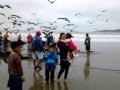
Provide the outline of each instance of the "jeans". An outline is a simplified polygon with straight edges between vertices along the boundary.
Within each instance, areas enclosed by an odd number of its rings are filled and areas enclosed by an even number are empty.
[[[53,80],[54,82],[54,78],[55,68],[53,67],[46,67],[45,72],[46,80],[48,83],[49,79],[50,77],[52,82]],[[51,72],[51,76],[50,74]]]
[[[67,61],[65,61],[61,60],[60,70],[58,74],[58,80],[60,78],[63,73],[64,72],[65,72],[64,79],[66,79],[69,71],[70,63]]]

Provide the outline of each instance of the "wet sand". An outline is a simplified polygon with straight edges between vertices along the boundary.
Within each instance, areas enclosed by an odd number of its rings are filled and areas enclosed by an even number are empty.
[[[60,83],[57,83],[56,77],[55,79],[55,83],[53,84],[45,84],[44,67],[43,70],[39,73],[41,74],[34,73],[33,66],[31,60],[23,60],[22,63],[23,68],[25,77],[26,77],[26,81],[23,84],[23,90],[120,90],[120,84],[119,86],[120,80],[120,59],[119,61],[120,55],[120,42],[92,42],[92,51],[96,51],[88,55],[83,52],[84,53],[79,53],[80,57],[78,58],[76,57],[70,68],[67,84],[66,82],[65,84],[62,77]],[[0,60],[0,90],[8,90],[7,86],[6,88],[8,77],[7,66],[1,58]],[[85,51],[83,42],[75,42],[78,43],[78,48],[82,50],[80,51]],[[59,69],[59,64],[57,67],[55,76],[57,76]],[[24,50],[24,55],[28,52]]]

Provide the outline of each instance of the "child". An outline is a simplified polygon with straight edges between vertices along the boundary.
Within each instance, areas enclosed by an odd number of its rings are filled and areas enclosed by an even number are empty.
[[[45,56],[45,73],[46,79],[46,83],[49,83],[49,78],[51,78],[51,82],[54,82],[54,79],[55,67],[57,63],[58,58],[56,52],[56,46],[55,45],[51,45],[50,44],[49,49],[46,53]],[[52,73],[51,74],[51,75],[48,74]]]
[[[21,47],[20,43],[16,42],[12,42],[11,45],[12,52],[10,54],[8,59],[8,63],[9,77],[8,86],[10,89],[11,90],[22,90],[22,82],[26,81],[25,80],[24,76],[23,75],[23,71],[21,63],[21,59],[19,55],[21,51]]]
[[[76,53],[77,52],[77,48],[75,44],[74,43],[71,38],[74,37],[69,33],[66,34],[67,39],[63,41],[62,39],[62,41],[67,43],[65,44],[67,44],[69,49],[68,58],[69,62],[71,62],[74,58],[73,52]]]

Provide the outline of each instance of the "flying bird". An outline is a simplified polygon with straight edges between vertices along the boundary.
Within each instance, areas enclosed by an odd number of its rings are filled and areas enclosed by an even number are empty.
[[[4,9],[6,7],[10,9],[11,9],[11,6],[7,5],[0,5],[0,8]]]
[[[74,15],[76,16],[80,15],[81,17],[81,13],[78,13]]]
[[[89,24],[93,24],[95,22],[91,21],[88,21]]]
[[[8,31],[10,29],[8,28],[4,28],[5,31]]]
[[[73,32],[73,30],[71,29],[65,29],[68,30],[71,32]]]
[[[53,1],[49,0],[47,1],[50,2],[52,4],[56,2],[56,0]]]
[[[19,30],[14,31],[15,34],[18,34],[19,32]]]
[[[2,22],[1,24],[0,22],[0,25],[4,24],[6,22]]]
[[[100,14],[95,17],[99,17],[103,15],[101,14]]]
[[[20,16],[16,15],[10,15],[12,16],[8,17],[8,20],[15,18],[15,19],[18,18],[22,18]]]
[[[77,26],[74,24],[67,24],[62,28],[65,28],[67,26]]]
[[[66,21],[70,23],[70,20],[67,18],[57,18],[65,21]]]
[[[98,30],[96,27],[95,30]]]
[[[106,20],[107,23],[109,20]]]
[[[1,13],[0,14],[0,15],[5,16],[5,14]]]
[[[28,31],[34,30],[34,28],[27,28]]]
[[[27,22],[29,24],[35,25],[39,25],[39,23],[35,23]]]
[[[17,22],[25,24],[25,22],[23,21],[19,21]]]
[[[109,10],[98,10],[104,13]]]

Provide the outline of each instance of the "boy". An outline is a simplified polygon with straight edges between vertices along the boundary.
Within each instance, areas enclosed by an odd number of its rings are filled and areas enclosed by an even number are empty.
[[[45,56],[44,60],[45,58],[45,73],[46,79],[46,83],[49,83],[49,76],[51,78],[51,82],[54,82],[54,77],[55,69],[57,62],[58,58],[56,52],[56,46],[55,45],[51,45],[50,44],[49,49],[46,53]],[[51,76],[49,75],[51,72]]]
[[[12,52],[10,54],[8,60],[9,58],[8,63],[9,77],[8,86],[10,89],[11,90],[22,90],[22,82],[26,81],[25,80],[24,76],[23,75],[23,71],[21,63],[21,59],[19,55],[21,51],[21,47],[20,43],[16,42],[12,42],[11,45]]]

